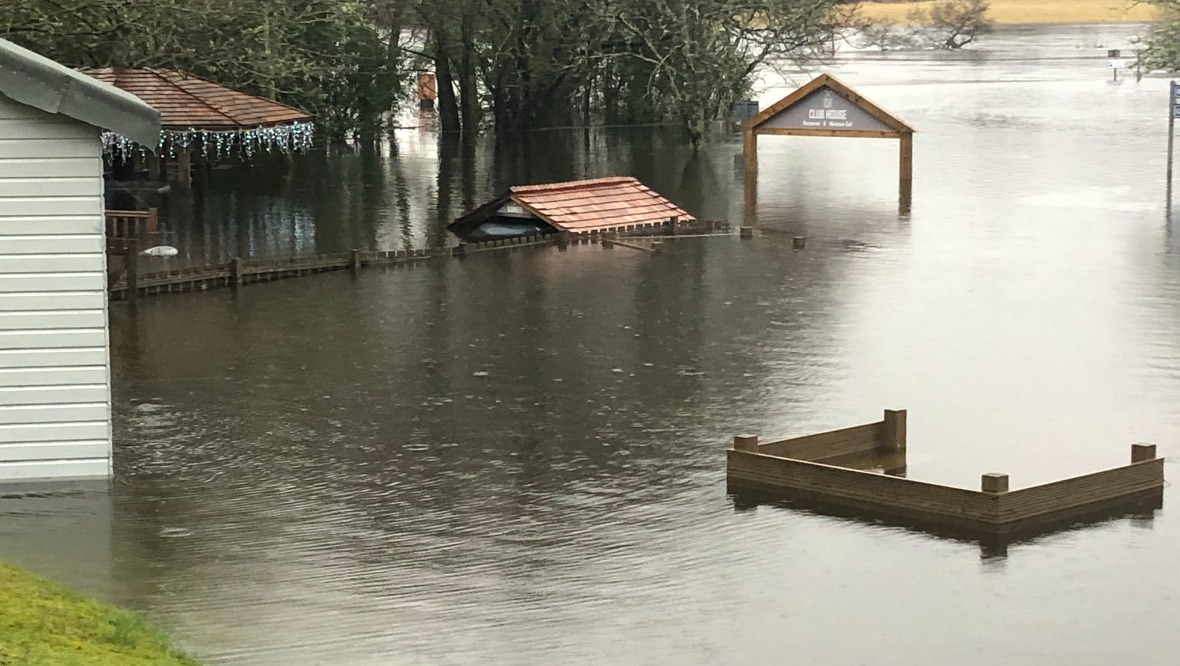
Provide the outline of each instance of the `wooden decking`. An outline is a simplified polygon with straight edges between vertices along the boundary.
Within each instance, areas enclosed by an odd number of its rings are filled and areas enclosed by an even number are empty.
[[[1039,486],[1009,490],[1007,474],[982,474],[980,490],[950,487],[903,478],[891,471],[884,474],[843,466],[840,462],[870,455],[886,460],[885,469],[904,470],[905,411],[887,411],[884,421],[820,434],[761,444],[756,436],[738,436],[727,453],[727,479],[730,492],[736,497],[744,494],[795,500],[821,506],[831,506],[872,516],[910,522],[919,529],[929,526],[985,537],[1013,537],[1035,534],[1123,506],[1159,505],[1164,485],[1163,459],[1156,457],[1155,445],[1132,444],[1130,464]]]

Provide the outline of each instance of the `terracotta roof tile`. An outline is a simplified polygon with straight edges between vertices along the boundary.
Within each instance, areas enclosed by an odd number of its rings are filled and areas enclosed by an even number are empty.
[[[311,120],[309,115],[292,107],[224,87],[215,83],[190,75],[168,70],[147,69],[104,68],[100,69],[81,69],[83,73],[115,86],[138,97],[161,113],[163,129],[180,130],[194,129],[225,130],[255,128]]]
[[[639,224],[662,223],[674,216],[688,222],[696,218],[631,177],[614,177],[589,180],[511,187],[508,193],[509,197],[537,214],[547,222],[560,230],[583,233]]]

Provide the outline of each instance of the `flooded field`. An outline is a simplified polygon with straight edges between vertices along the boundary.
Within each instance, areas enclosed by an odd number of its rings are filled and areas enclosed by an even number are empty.
[[[110,489],[0,501],[0,557],[146,613],[208,664],[1123,664],[1171,664],[1180,650],[1177,494],[1170,489],[1154,518],[1123,518],[1014,545],[1002,554],[904,529],[771,507],[741,508],[726,495],[723,448],[738,431],[782,437],[877,420],[883,407],[909,409],[908,477],[974,488],[982,472],[1006,472],[1018,488],[1127,462],[1132,442],[1156,442],[1173,478],[1180,439],[1180,248],[1163,200],[1168,80],[1110,82],[1104,49],[1127,48],[1136,27],[1008,29],[961,54],[850,54],[829,70],[917,128],[913,213],[898,218],[896,141],[769,137],[761,141],[757,239],[670,240],[660,256],[588,246],[483,255],[411,269],[325,275],[228,291],[143,299],[135,316],[121,303],[112,305],[117,475]],[[739,136],[719,141],[697,157],[670,132],[650,129],[541,132],[464,150],[423,129],[399,130],[397,151],[301,159],[291,180],[239,171],[217,172],[213,189],[195,210],[169,199],[182,261],[425,246],[445,242],[447,221],[514,182],[632,174],[702,218],[743,220]],[[759,97],[764,107],[810,77],[800,72],[789,85],[773,78]],[[790,249],[796,235],[809,238],[804,252]]]

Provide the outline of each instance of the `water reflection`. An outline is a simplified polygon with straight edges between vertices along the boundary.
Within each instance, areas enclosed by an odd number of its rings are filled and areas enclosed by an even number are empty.
[[[896,145],[869,141],[768,141],[763,145],[757,239],[678,239],[657,256],[585,246],[476,256],[417,267],[325,275],[228,291],[143,299],[136,310],[111,306],[118,474],[112,490],[62,505],[0,505],[0,555],[147,612],[212,664],[561,663],[852,663],[967,664],[1001,646],[1009,663],[1167,663],[1180,644],[1170,624],[1180,591],[1175,573],[1176,521],[1163,511],[1151,521],[1121,518],[1010,546],[1009,557],[979,561],[977,543],[765,505],[737,512],[725,492],[723,449],[735,432],[804,433],[875,418],[884,403],[911,409],[907,475],[949,485],[974,485],[979,469],[1001,469],[1020,487],[1121,464],[1126,442],[1180,440],[1180,271],[1163,216],[1164,80],[1108,87],[1104,55],[1093,47],[1133,29],[1011,30],[967,53],[849,56],[835,73],[917,128],[913,216],[896,215]],[[443,223],[510,184],[610,174],[633,174],[703,218],[737,221],[743,212],[736,134],[694,157],[673,132],[645,129],[547,132],[466,146],[411,128],[377,149],[300,158],[293,169],[217,170],[200,201],[172,192],[165,201],[184,261],[428,245],[446,240]],[[96,546],[98,555],[62,545],[61,535]],[[763,103],[786,92],[769,80]],[[795,235],[808,237],[807,250],[792,250]]]

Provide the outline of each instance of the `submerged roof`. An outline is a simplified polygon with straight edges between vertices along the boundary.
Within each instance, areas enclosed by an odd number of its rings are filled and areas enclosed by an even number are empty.
[[[504,194],[454,221],[450,226],[453,232],[473,228],[492,216],[510,201],[518,204],[529,213],[563,232],[586,233],[626,227],[665,223],[672,216],[684,221],[691,221],[695,218],[633,177],[612,177],[597,179],[512,187]]]
[[[310,120],[310,116],[302,111],[280,103],[231,89],[195,76],[171,70],[150,69],[103,68],[82,70],[85,74],[115,86],[137,97],[161,112],[163,128],[175,130],[187,130],[192,129],[222,131],[262,127]]]
[[[118,133],[148,147],[157,145],[160,129],[160,114],[140,99],[115,87],[93,79],[63,65],[6,40],[0,38],[0,93],[20,103],[54,114],[60,114],[93,126]]]

